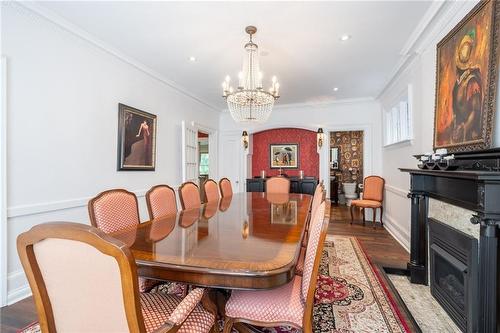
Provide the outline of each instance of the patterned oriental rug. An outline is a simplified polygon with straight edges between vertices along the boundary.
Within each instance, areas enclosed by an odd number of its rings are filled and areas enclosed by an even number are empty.
[[[404,312],[399,309],[378,269],[371,264],[356,238],[352,237],[328,236],[326,240],[317,283],[314,311],[314,333],[351,333],[386,332],[393,333],[414,331]],[[291,327],[260,328],[255,328],[256,332],[274,333],[299,332]],[[23,333],[40,333],[39,323],[35,323],[19,332]]]

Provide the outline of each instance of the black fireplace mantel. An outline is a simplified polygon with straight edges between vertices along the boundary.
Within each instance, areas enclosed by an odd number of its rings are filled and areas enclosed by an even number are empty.
[[[411,177],[410,190],[408,196],[411,200],[411,235],[410,260],[408,267],[411,283],[428,284],[428,241],[427,237],[428,219],[428,208],[429,198],[433,198],[474,212],[471,223],[480,225],[479,255],[479,332],[500,332],[499,309],[496,304],[500,302],[499,289],[499,258],[498,254],[499,244],[498,240],[500,221],[500,172],[486,171],[451,171],[412,169],[399,169],[403,172],[409,173]]]

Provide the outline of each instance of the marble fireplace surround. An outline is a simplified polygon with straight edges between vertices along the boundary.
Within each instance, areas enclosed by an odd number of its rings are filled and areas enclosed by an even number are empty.
[[[435,199],[429,197],[429,208],[428,217],[434,219],[466,234],[476,239],[480,240],[480,226],[477,224],[472,224],[471,219],[474,215],[473,211]]]

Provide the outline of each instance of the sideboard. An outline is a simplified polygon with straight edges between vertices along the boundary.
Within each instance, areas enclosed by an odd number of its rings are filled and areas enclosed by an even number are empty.
[[[318,183],[318,179],[314,177],[305,177],[302,179],[298,177],[290,177],[289,179],[291,183],[290,193],[301,193],[313,195],[315,190]],[[246,180],[247,192],[266,192],[266,180],[269,178],[262,178],[250,178]]]

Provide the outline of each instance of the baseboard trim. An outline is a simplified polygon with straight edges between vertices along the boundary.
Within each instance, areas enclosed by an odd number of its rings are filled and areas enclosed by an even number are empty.
[[[8,291],[7,296],[7,306],[15,303],[28,297],[32,294],[30,286],[27,282],[25,274],[23,270],[19,270],[9,274],[8,279],[8,285],[20,285],[16,288]]]
[[[392,217],[386,214],[384,214],[384,226],[385,228],[398,243],[409,253],[410,251],[409,242],[410,244],[410,236],[408,233],[401,229],[401,228],[395,221]]]

